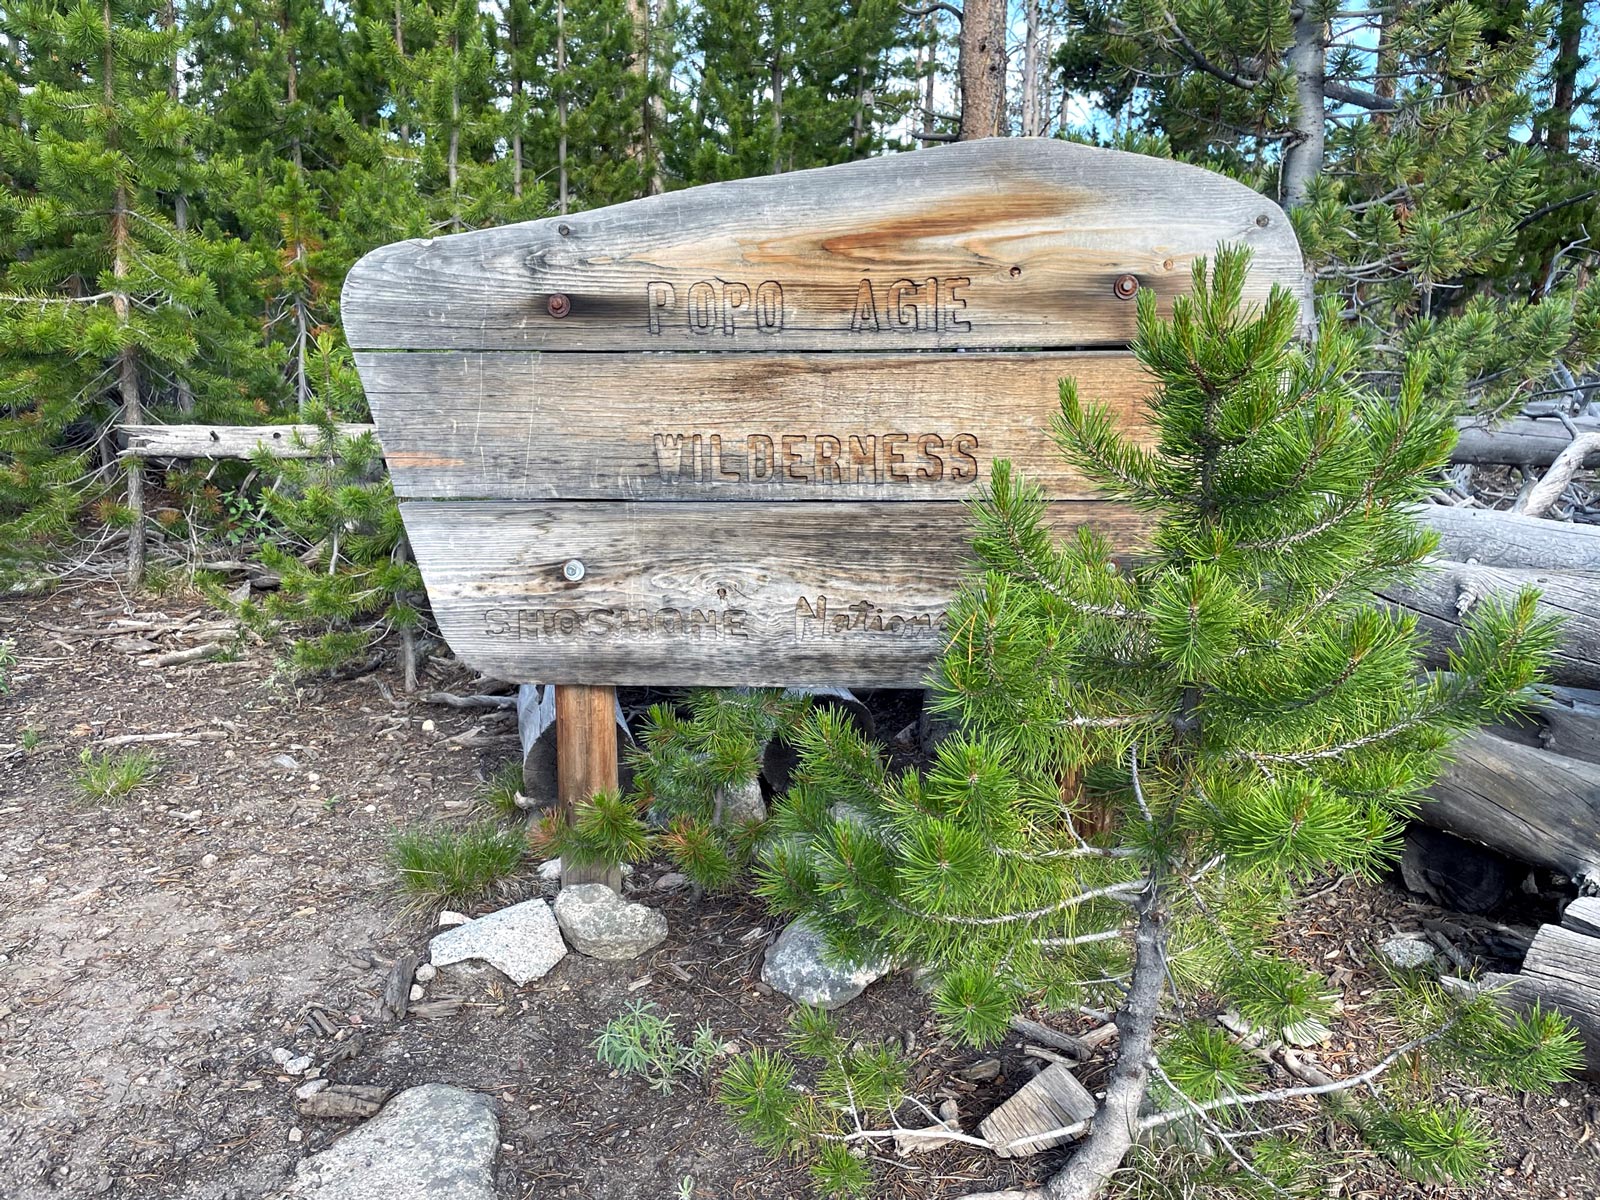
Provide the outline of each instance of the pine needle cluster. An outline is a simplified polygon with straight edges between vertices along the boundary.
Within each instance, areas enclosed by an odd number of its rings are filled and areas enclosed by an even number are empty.
[[[852,1136],[892,1136],[884,1131],[898,1127],[896,1114],[906,1102],[910,1065],[897,1046],[887,1043],[860,1045],[841,1036],[828,1012],[803,1005],[790,1017],[786,1053],[755,1048],[733,1060],[720,1077],[717,1096],[741,1129],[765,1149],[807,1163],[808,1171],[819,1191],[828,1196],[860,1196],[870,1188],[871,1174]],[[801,1070],[815,1079],[811,1088],[803,1085]]]
[[[1280,290],[1258,310],[1241,305],[1248,254],[1224,248],[1164,321],[1142,293],[1134,352],[1153,380],[1146,439],[1132,441],[1066,380],[1055,435],[1069,464],[1146,521],[1141,545],[1114,545],[1088,528],[1058,535],[1040,493],[1000,463],[974,516],[981,569],[952,607],[936,702],[960,724],[925,770],[893,774],[843,720],[815,712],[802,727],[799,780],[775,813],[759,871],[760,891],[779,912],[807,915],[843,961],[883,956],[924,965],[935,978],[934,1006],[950,1032],[971,1043],[995,1041],[1024,1002],[1118,1009],[1123,1051],[1117,1067],[1139,1091],[1156,1086],[1167,1116],[1112,1115],[1102,1125],[1192,1119],[1209,1129],[1223,1107],[1249,1108],[1258,1073],[1204,1025],[1229,1006],[1272,1038],[1332,1017],[1326,981],[1267,947],[1296,883],[1328,870],[1372,875],[1392,860],[1400,832],[1455,736],[1525,705],[1556,634],[1528,592],[1483,604],[1441,669],[1425,669],[1427,642],[1413,617],[1378,605],[1370,590],[1421,569],[1433,543],[1411,514],[1454,442],[1451,413],[1429,403],[1426,379],[1413,370],[1391,401],[1358,384],[1356,343],[1331,319],[1309,346],[1295,341],[1299,305]],[[1440,995],[1423,1007],[1408,1053],[1441,1052],[1470,1033],[1471,1052],[1450,1059],[1485,1080],[1527,1087],[1561,1077],[1573,1058],[1557,1023],[1509,1021],[1488,1005],[1466,1012]],[[1421,1175],[1471,1173],[1477,1125],[1389,1087],[1359,1123],[1376,1147]],[[1460,1154],[1427,1151],[1454,1139]]]
[[[765,826],[745,813],[729,810],[729,798],[737,792],[757,786],[764,748],[775,736],[798,725],[810,708],[809,698],[767,689],[698,689],[688,696],[682,708],[660,703],[649,709],[640,744],[632,754],[635,798],[660,829],[656,846],[695,884],[710,891],[727,887],[747,865]]]

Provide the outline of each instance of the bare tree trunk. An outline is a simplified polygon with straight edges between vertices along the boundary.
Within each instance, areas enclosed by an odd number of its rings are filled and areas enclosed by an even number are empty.
[[[1300,7],[1293,23],[1293,41],[1287,60],[1296,80],[1296,109],[1293,138],[1285,144],[1281,189],[1282,202],[1286,208],[1295,208],[1306,201],[1312,182],[1321,171],[1324,159],[1326,113],[1325,109],[1326,29],[1319,9],[1307,4]]]
[[[177,406],[180,413],[189,414],[194,411],[195,405],[193,390],[185,374],[181,369],[176,372]],[[179,191],[174,198],[174,222],[180,247],[187,231],[188,205],[186,193]],[[175,47],[170,69],[172,73],[168,89],[169,99],[176,104],[181,100],[179,83],[180,69],[180,53]],[[163,15],[163,27],[169,34],[176,28],[176,9],[175,0],[168,0]],[[186,263],[180,249],[180,262]]]
[[[111,247],[114,284],[111,298],[115,317],[123,332],[124,344],[117,354],[117,373],[122,422],[129,424],[143,423],[138,377],[137,352],[127,328],[131,322],[131,299],[122,283],[129,271],[129,229],[130,201],[125,186],[119,183],[114,192],[111,220]],[[129,585],[137,588],[142,582],[145,565],[145,524],[142,459],[131,458],[125,461],[127,505],[133,516],[128,535],[127,574]],[[103,0],[102,15],[104,41],[103,60],[103,99],[108,114],[116,112],[115,68],[112,12],[110,0]],[[110,141],[113,150],[118,142],[114,126]]]
[[[1553,80],[1552,100],[1546,128],[1545,145],[1551,153],[1564,155],[1570,152],[1572,124],[1576,105],[1577,81],[1582,63],[1581,42],[1584,26],[1585,0],[1562,0],[1556,29],[1557,55],[1552,68]]]
[[[1140,899],[1133,972],[1126,1000],[1115,1018],[1120,1037],[1116,1063],[1089,1135],[1063,1169],[1050,1179],[1044,1189],[1045,1200],[1093,1200],[1102,1192],[1113,1173],[1119,1168],[1135,1141],[1140,1112],[1147,1090],[1154,1043],[1154,1029],[1167,972],[1163,916],[1152,894]]]
[[[651,167],[649,179],[649,194],[660,194],[665,191],[658,132],[666,128],[665,96],[670,86],[669,67],[666,55],[660,51],[658,32],[662,24],[662,15],[658,0],[651,0],[650,17],[651,40],[649,68],[653,84],[646,104],[647,134]]]
[[[1040,0],[1025,0],[1025,34],[1023,68],[1022,111],[1022,137],[1042,137],[1042,112],[1040,78],[1040,18]]]
[[[772,174],[782,173],[782,156],[783,61],[781,33],[775,29],[770,70],[772,101]]]
[[[965,0],[959,44],[959,65],[961,108],[958,140],[965,141],[1005,134],[1006,21],[1006,0]]]
[[[559,134],[558,145],[558,191],[559,211],[563,216],[569,211],[569,184],[567,168],[567,122],[568,114],[566,92],[566,83],[564,76],[560,81],[557,101]],[[556,6],[557,28],[557,73],[563,77],[566,68],[566,57],[564,31],[564,0],[557,0]]]
[[[916,67],[917,77],[922,80],[923,91],[921,133],[923,140],[930,140],[934,130],[934,100],[937,60],[930,38],[936,36],[930,13],[924,12],[920,19],[921,38],[916,48]]]
[[[404,63],[405,55],[403,32],[403,20],[401,0],[395,0],[394,11],[394,34],[398,58]],[[409,142],[410,131],[408,122],[402,113],[402,122],[400,130],[400,142],[406,146]],[[403,107],[405,102],[403,93],[397,97],[397,107]]]
[[[522,102],[524,85],[519,57],[520,48],[515,27],[508,10],[507,30],[508,48],[508,64],[512,78],[512,127],[511,134],[512,186],[514,198],[520,199],[523,194],[523,128],[524,114]]]

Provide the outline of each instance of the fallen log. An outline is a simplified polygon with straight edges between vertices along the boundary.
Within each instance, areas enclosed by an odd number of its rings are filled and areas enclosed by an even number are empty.
[[[1558,687],[1547,688],[1546,702],[1540,707],[1520,716],[1511,723],[1490,728],[1490,732],[1511,741],[1589,763],[1600,764],[1600,691]]]
[[[1551,753],[1483,731],[1462,740],[1452,748],[1453,760],[1429,792],[1418,814],[1424,823],[1494,848],[1524,862],[1545,867],[1600,884],[1600,765]]]
[[[119,427],[127,442],[123,457],[167,458],[249,459],[264,448],[275,458],[307,458],[320,456],[326,451],[321,445],[321,429],[315,425],[272,425],[250,426],[130,424]],[[341,424],[336,427],[342,437],[354,437],[373,432],[374,426],[363,424]]]
[[[1467,419],[1458,422],[1459,438],[1450,458],[1453,463],[1480,465],[1514,465],[1543,467],[1552,464],[1574,438],[1560,420],[1517,417],[1490,429],[1472,423]],[[1600,420],[1580,418],[1571,422],[1578,435],[1600,431]],[[1584,465],[1590,467],[1600,465],[1600,451],[1588,455]]]
[[[1525,1012],[1537,1004],[1543,1011],[1557,1010],[1567,1017],[1576,1028],[1584,1048],[1588,1076],[1600,1079],[1600,940],[1557,925],[1543,925],[1534,938],[1519,974],[1487,974],[1482,983],[1500,990],[1500,1000],[1513,1010]]]
[[[1504,511],[1441,505],[1422,505],[1415,510],[1420,521],[1439,535],[1438,557],[1442,560],[1502,568],[1589,573],[1600,575],[1600,525],[1587,525],[1515,514]]]
[[[1417,616],[1420,629],[1429,635],[1433,645],[1432,661],[1443,664],[1447,650],[1457,642],[1467,618],[1480,602],[1494,594],[1509,598],[1525,587],[1541,592],[1540,613],[1562,619],[1560,642],[1551,660],[1549,679],[1556,684],[1584,687],[1600,687],[1600,574],[1486,566],[1481,563],[1441,561],[1410,583],[1397,583],[1376,590],[1379,597]]]

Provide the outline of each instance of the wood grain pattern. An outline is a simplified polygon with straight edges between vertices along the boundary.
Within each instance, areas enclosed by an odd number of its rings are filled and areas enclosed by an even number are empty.
[[[1083,1134],[1051,1134],[1055,1130],[1071,1128],[1089,1120],[1098,1111],[1094,1098],[1065,1065],[1056,1063],[1046,1067],[980,1123],[980,1132],[1000,1157],[1026,1157],[1075,1139]]]
[[[459,659],[500,678],[560,683],[916,686],[923,682],[941,647],[943,618],[968,560],[970,531],[966,506],[949,503],[688,503],[671,505],[604,502],[408,501],[400,506],[443,633]],[[1049,522],[1060,531],[1087,522],[1124,547],[1137,545],[1145,518],[1112,504],[1062,502],[1049,506]],[[562,566],[575,558],[583,563],[583,579],[569,583]]]
[[[639,350],[858,350],[1122,346],[1133,337],[1136,305],[1113,289],[1128,274],[1168,302],[1188,286],[1190,264],[1225,243],[1246,244],[1256,251],[1248,298],[1259,302],[1276,282],[1305,295],[1306,279],[1292,228],[1279,207],[1245,186],[1214,173],[1169,161],[1041,139],[993,139],[669,193],[585,213],[379,248],[355,264],[345,283],[341,310],[349,342],[355,349]],[[571,310],[559,318],[549,311],[551,296],[564,296]]]
[[[504,499],[669,499],[673,500],[962,499],[977,491],[995,458],[1011,459],[1053,499],[1092,499],[1097,494],[1064,462],[1049,433],[1062,377],[1075,377],[1082,397],[1109,405],[1135,435],[1150,380],[1128,354],[1004,354],[794,355],[570,354],[449,352],[434,354],[363,353],[356,356],[399,496]]]
[[[119,427],[126,440],[124,455],[147,458],[179,458],[248,459],[264,448],[275,458],[306,458],[319,456],[321,431],[316,425],[226,426],[185,424],[161,425],[130,424]],[[341,436],[354,437],[373,432],[374,426],[362,424],[341,424],[336,427]]]

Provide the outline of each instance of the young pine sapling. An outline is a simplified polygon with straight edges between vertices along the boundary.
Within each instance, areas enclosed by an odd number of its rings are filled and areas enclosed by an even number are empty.
[[[1574,1066],[1571,1030],[1550,1015],[1506,1018],[1488,997],[1461,1002],[1422,979],[1396,981],[1404,1043],[1341,1082],[1268,1089],[1259,1059],[1216,1032],[1215,1018],[1227,1007],[1271,1038],[1332,1015],[1324,981],[1267,948],[1295,884],[1327,869],[1372,874],[1393,858],[1401,830],[1454,738],[1525,703],[1555,636],[1529,593],[1481,605],[1443,670],[1423,670],[1424,638],[1412,617],[1377,605],[1370,589],[1419,569],[1433,542],[1407,510],[1425,497],[1455,438],[1450,413],[1430,405],[1419,373],[1408,375],[1395,402],[1356,384],[1357,343],[1331,318],[1310,345],[1295,341],[1299,304],[1279,290],[1258,311],[1241,306],[1248,255],[1224,249],[1163,321],[1149,292],[1140,296],[1135,354],[1154,380],[1145,438],[1134,442],[1065,381],[1056,437],[1071,466],[1146,521],[1139,540],[1114,546],[1087,526],[1059,540],[1046,526],[1042,496],[999,462],[977,512],[976,554],[983,568],[952,607],[936,699],[960,724],[925,771],[894,776],[846,722],[821,711],[805,724],[798,782],[775,812],[760,871],[762,892],[779,911],[808,916],[843,960],[888,956],[932,971],[935,1009],[951,1031],[973,1044],[996,1041],[1023,1004],[1110,1008],[1121,1036],[1099,1111],[1075,1154],[1044,1189],[1050,1200],[1085,1200],[1098,1194],[1142,1136],[1180,1122],[1218,1146],[1221,1166],[1267,1190],[1280,1190],[1300,1159],[1252,1123],[1256,1104],[1339,1094],[1324,1110],[1352,1125],[1372,1147],[1421,1178],[1465,1178],[1485,1169],[1490,1141],[1468,1111],[1429,1099],[1429,1064],[1468,1071],[1488,1084],[1539,1089]]]

